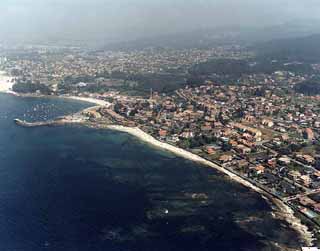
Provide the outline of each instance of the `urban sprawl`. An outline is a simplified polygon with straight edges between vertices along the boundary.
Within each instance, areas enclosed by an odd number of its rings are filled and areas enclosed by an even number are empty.
[[[52,95],[69,95],[107,100],[112,105],[87,112],[91,121],[99,123],[110,123],[132,127],[138,127],[159,140],[187,150],[215,163],[247,180],[281,200],[316,224],[320,225],[320,143],[319,139],[320,127],[320,96],[307,96],[295,91],[295,86],[311,77],[306,73],[294,73],[289,71],[277,70],[270,73],[261,73],[243,74],[233,82],[222,84],[212,76],[202,79],[200,83],[188,82],[189,70],[193,65],[203,63],[215,58],[242,59],[250,59],[253,54],[237,46],[208,49],[192,49],[184,50],[162,49],[149,49],[129,52],[87,51],[76,48],[49,48],[45,47],[19,48],[7,50],[2,49],[1,68],[12,75],[15,79],[17,92]],[[152,77],[172,81],[176,78],[184,82],[174,90],[160,91],[152,85],[148,86],[147,81],[152,81]],[[312,69],[316,72],[320,70],[319,64],[314,64]]]

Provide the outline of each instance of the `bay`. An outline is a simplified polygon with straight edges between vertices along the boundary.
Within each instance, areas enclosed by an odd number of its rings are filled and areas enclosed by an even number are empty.
[[[270,206],[260,195],[234,182],[215,171],[165,152],[154,149],[126,134],[108,130],[98,130],[77,126],[56,127],[22,128],[15,125],[12,119],[19,118],[33,121],[50,119],[75,112],[89,106],[85,103],[54,98],[23,98],[0,94],[0,250],[9,251],[17,250],[26,251],[50,250],[85,251],[93,250],[110,251],[130,251],[245,250],[278,250],[275,243],[293,248],[299,248],[299,238],[286,222],[273,218]]]

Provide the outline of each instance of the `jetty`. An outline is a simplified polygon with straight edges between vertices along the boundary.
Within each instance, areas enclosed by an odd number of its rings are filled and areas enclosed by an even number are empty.
[[[16,119],[14,119],[14,122],[18,125],[24,127],[32,127],[47,126],[52,125],[54,121],[36,122],[28,122],[24,120]]]
[[[16,124],[19,126],[30,128],[33,127],[54,126],[64,125],[69,124],[76,123],[80,123],[84,121],[80,119],[74,119],[67,117],[65,118],[61,118],[54,120],[45,121],[41,122],[37,121],[38,122],[28,122],[24,120],[18,119],[14,119],[15,124]]]

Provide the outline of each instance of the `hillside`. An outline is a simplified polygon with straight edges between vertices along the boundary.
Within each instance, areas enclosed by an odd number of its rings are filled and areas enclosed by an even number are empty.
[[[320,95],[320,81],[314,80],[309,80],[311,81],[307,81],[297,84],[294,88],[297,93],[299,93],[310,96],[315,95]]]
[[[258,57],[260,57],[272,59],[294,61],[309,62],[311,63],[320,61],[320,34],[316,34],[309,36],[305,37],[284,39],[269,41],[271,42],[260,43],[254,46],[254,50],[256,51]]]

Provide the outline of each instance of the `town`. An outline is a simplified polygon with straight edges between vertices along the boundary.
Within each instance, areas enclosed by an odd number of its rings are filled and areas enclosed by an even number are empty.
[[[236,46],[202,50],[198,49],[183,50],[163,49],[152,49],[129,52],[93,52],[83,51],[78,48],[67,49],[47,48],[31,48],[23,57],[17,52],[2,53],[1,68],[15,77],[17,85],[15,91],[25,93],[60,95],[69,95],[94,98],[107,101],[112,105],[107,108],[103,107],[89,113],[91,122],[110,123],[132,127],[138,127],[158,140],[190,151],[238,175],[283,201],[292,208],[320,226],[320,143],[319,139],[320,125],[320,95],[309,96],[296,92],[295,86],[313,77],[305,73],[296,73],[280,69],[269,73],[254,73],[244,74],[234,83],[222,84],[209,77],[196,85],[184,80],[188,77],[188,69],[196,64],[204,63],[213,58],[226,58],[235,60],[252,58],[253,54]],[[163,82],[184,79],[183,84],[177,86],[174,90],[163,91],[145,84],[144,76],[163,76]],[[313,73],[319,71],[319,64],[313,64]]]

